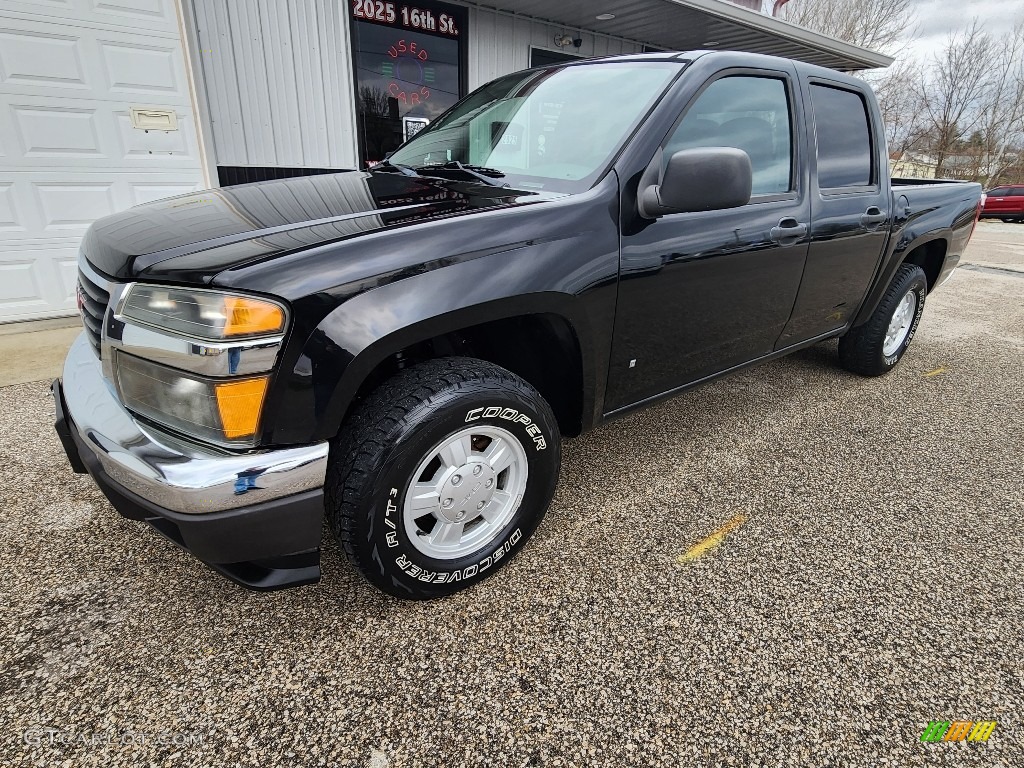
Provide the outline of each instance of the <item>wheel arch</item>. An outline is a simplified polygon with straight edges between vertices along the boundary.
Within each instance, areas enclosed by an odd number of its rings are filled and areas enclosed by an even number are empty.
[[[857,327],[868,321],[875,310],[896,273],[903,264],[910,263],[920,265],[927,276],[929,292],[941,282],[952,235],[951,229],[946,228],[928,231],[908,240],[900,240],[877,276],[851,327]],[[930,275],[929,270],[934,268],[934,273]]]
[[[529,383],[549,402],[564,436],[578,435],[586,426],[586,414],[592,405],[593,387],[586,387],[585,367],[590,363],[582,319],[572,311],[573,296],[559,293],[538,293],[495,300],[416,319],[391,317],[390,327],[379,325],[372,337],[366,334],[366,325],[349,322],[364,314],[358,300],[342,305],[320,325],[329,328],[334,341],[353,356],[336,382],[318,427],[324,440],[335,436],[352,410],[374,389],[401,369],[430,358],[457,356],[474,357],[503,366]],[[358,329],[349,335],[340,332],[345,328]]]
[[[917,244],[907,253],[900,264],[914,264],[922,268],[925,273],[928,283],[928,291],[931,292],[937,284],[943,269],[949,247],[949,242],[946,238],[939,236]]]

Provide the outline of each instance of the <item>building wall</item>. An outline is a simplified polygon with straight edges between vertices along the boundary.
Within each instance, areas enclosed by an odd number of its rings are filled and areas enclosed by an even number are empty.
[[[217,165],[353,168],[357,164],[347,13],[349,4],[343,0],[185,0],[197,33],[198,64],[212,135],[212,149]]]
[[[312,168],[351,168],[357,165],[355,114],[349,26],[349,3],[345,0],[183,0],[195,30],[201,97],[206,108],[212,141],[208,142],[217,166],[270,166]],[[640,51],[640,44],[469,6],[468,49],[468,83],[471,90],[502,74],[529,67],[531,46],[586,56],[599,56]],[[560,32],[583,38],[583,46],[559,48],[552,41]]]
[[[639,52],[643,47],[629,41],[561,27],[522,17],[471,7],[469,14],[469,89],[473,90],[498,76],[529,67],[530,49],[534,47],[589,57]],[[570,46],[560,48],[554,44],[554,37],[562,33],[583,39],[580,49]]]

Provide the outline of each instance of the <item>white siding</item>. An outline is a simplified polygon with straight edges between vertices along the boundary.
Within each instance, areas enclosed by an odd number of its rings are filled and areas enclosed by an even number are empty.
[[[588,57],[640,52],[643,46],[626,40],[593,34],[573,28],[562,27],[520,16],[515,16],[470,6],[468,38],[469,89],[472,90],[498,76],[530,67],[530,51],[533,47]],[[555,36],[563,33],[584,40],[579,50],[572,46],[558,48],[554,43]]]
[[[256,165],[298,167],[356,167],[356,155],[350,47],[346,15],[350,4],[341,0],[188,0],[198,35],[198,59],[205,88],[206,105],[212,126],[213,154],[218,165]]]
[[[0,322],[75,313],[76,254],[83,231],[97,218],[142,202],[195,190],[203,185],[199,146],[174,0],[53,0],[47,3],[0,0]],[[130,125],[131,107],[174,111],[177,118],[177,131],[141,130]]]
[[[213,132],[213,153],[216,164],[328,168],[356,168],[357,156],[348,0],[187,0],[198,34],[200,67],[205,90],[205,101]],[[502,74],[529,67],[531,46],[589,57],[640,51],[641,47],[635,43],[469,6],[468,49],[468,78],[470,90]],[[558,49],[553,43],[554,35],[565,32],[584,39],[581,48]]]

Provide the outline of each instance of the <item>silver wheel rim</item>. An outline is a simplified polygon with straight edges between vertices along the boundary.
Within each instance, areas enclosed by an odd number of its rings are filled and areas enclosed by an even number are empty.
[[[883,345],[883,355],[887,357],[893,355],[903,343],[909,333],[917,307],[917,299],[915,291],[911,290],[906,293],[895,310],[888,327]]]
[[[525,451],[518,439],[509,432],[497,427],[481,425],[462,430],[444,439],[428,452],[417,468],[406,490],[403,514],[404,529],[409,540],[418,551],[435,560],[454,560],[478,551],[498,536],[513,517],[521,502],[528,478],[528,465]]]

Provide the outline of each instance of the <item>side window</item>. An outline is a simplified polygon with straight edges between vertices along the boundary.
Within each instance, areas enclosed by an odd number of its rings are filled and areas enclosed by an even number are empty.
[[[750,157],[753,173],[752,195],[775,194],[792,190],[792,138],[790,108],[785,82],[777,78],[748,76],[728,76],[713,82],[693,103],[667,142],[665,148],[665,162],[676,151],[700,147],[724,146],[743,149]]]
[[[1008,195],[1010,191],[1010,188],[1006,187],[991,189],[986,195],[993,197],[1000,197]]]
[[[1012,196],[1024,196],[1024,187],[1015,187],[1011,188],[1008,194]]]
[[[817,163],[819,187],[825,189],[860,186],[869,186],[873,183],[872,162],[873,158],[869,122],[866,105],[862,97],[854,92],[828,86],[812,85],[810,90],[817,138]]]

